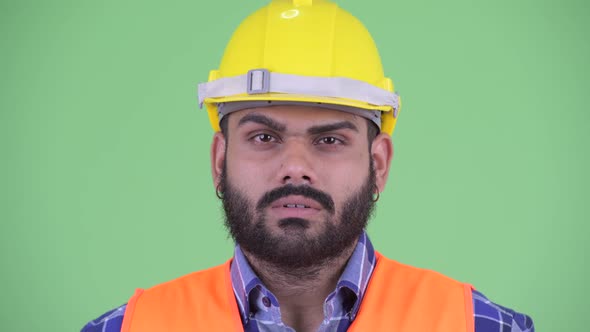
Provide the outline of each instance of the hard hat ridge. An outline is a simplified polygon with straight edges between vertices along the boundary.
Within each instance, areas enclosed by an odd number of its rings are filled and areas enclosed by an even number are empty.
[[[313,4],[313,0],[292,0],[293,5],[296,6],[309,6]]]

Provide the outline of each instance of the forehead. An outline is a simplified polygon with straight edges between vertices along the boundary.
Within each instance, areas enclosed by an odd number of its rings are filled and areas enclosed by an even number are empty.
[[[229,119],[230,128],[234,128],[240,124],[241,120],[248,115],[255,114],[267,117],[278,123],[285,126],[287,130],[300,127],[305,128],[321,124],[328,124],[337,122],[348,121],[355,125],[359,131],[364,131],[366,120],[363,118],[354,114],[342,111],[310,106],[287,105],[283,106],[276,106],[246,109],[238,111],[232,113]]]

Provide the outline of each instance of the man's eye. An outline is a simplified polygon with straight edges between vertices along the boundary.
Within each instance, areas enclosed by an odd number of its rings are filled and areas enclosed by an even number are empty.
[[[331,145],[340,143],[341,141],[338,139],[337,138],[328,136],[329,137],[322,137],[319,141],[320,144],[326,144]]]
[[[259,142],[266,143],[274,141],[275,139],[274,137],[268,134],[259,134],[255,136],[254,139]]]

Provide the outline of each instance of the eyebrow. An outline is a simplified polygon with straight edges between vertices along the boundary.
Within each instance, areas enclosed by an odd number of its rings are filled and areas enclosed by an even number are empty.
[[[313,135],[315,135],[323,133],[337,130],[342,129],[350,129],[359,132],[359,131],[356,125],[349,121],[340,121],[342,122],[330,123],[332,124],[319,125],[311,127],[307,130],[308,134]]]
[[[254,113],[250,113],[245,116],[239,120],[238,127],[248,122],[252,122],[264,125],[275,131],[279,132],[283,132],[286,130],[286,126],[280,123],[269,117],[260,114]]]

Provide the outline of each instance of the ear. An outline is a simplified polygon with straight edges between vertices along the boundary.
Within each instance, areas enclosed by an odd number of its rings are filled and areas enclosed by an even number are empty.
[[[387,181],[390,168],[391,161],[393,157],[393,146],[392,141],[390,136],[384,133],[381,133],[373,140],[371,150],[371,157],[373,161],[375,169],[376,183],[378,191],[381,192],[384,190]]]
[[[224,135],[220,132],[216,132],[213,137],[210,153],[211,157],[211,166],[212,176],[215,188],[217,188],[220,182],[221,176],[223,169],[225,159],[226,141]]]

